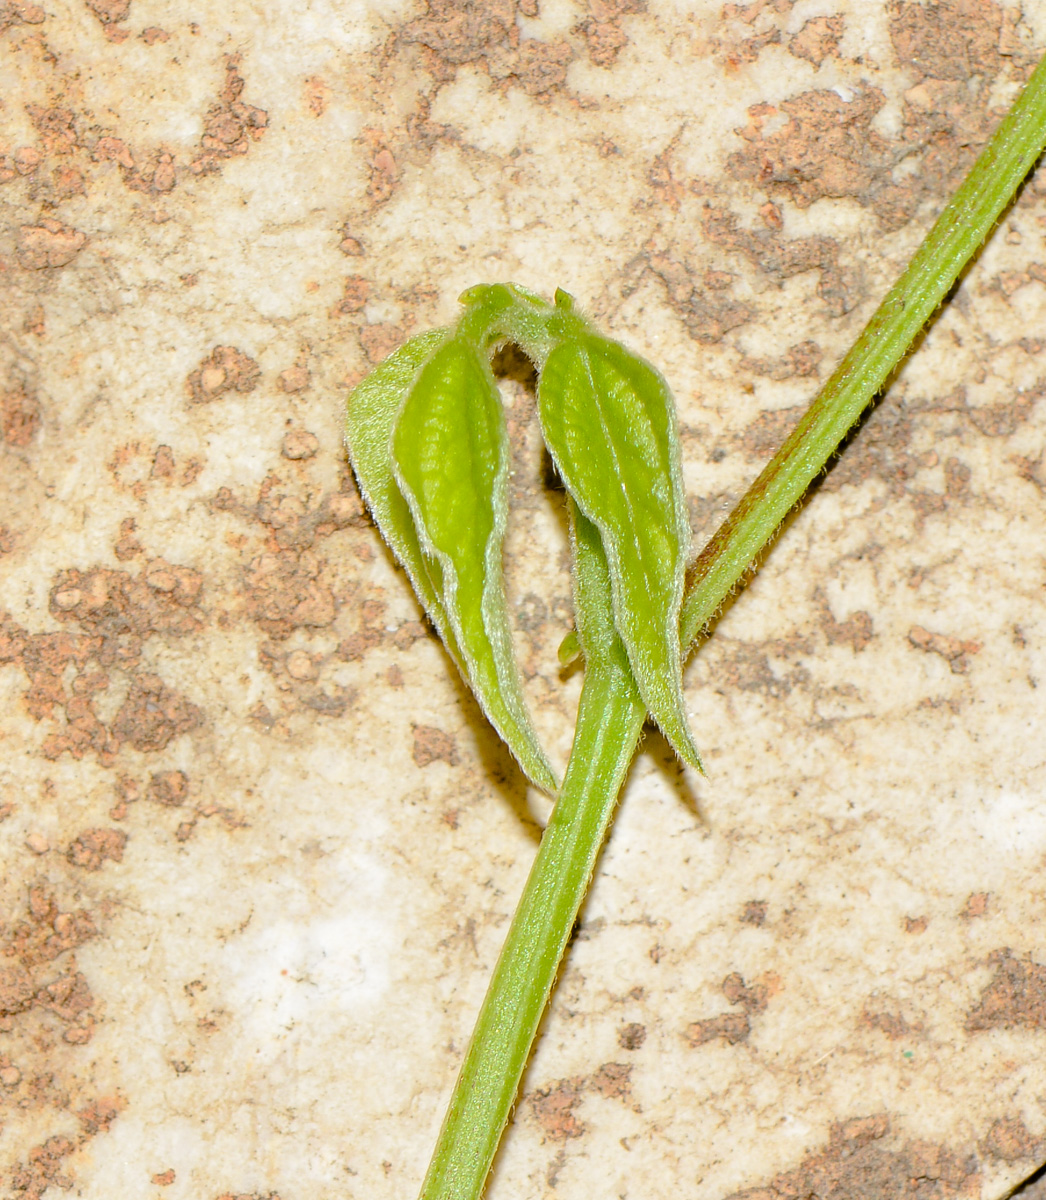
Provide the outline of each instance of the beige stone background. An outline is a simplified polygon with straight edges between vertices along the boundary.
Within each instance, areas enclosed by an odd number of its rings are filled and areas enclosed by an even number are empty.
[[[1032,0],[752,0],[390,0],[265,4],[252,0],[0,0],[0,847],[0,1187],[3,1197],[377,1199],[415,1195],[468,1033],[547,812],[485,727],[361,509],[339,440],[346,391],[410,332],[452,320],[463,287],[497,279],[572,291],[603,327],[658,363],[678,395],[696,547],[711,533],[858,331],[1046,46],[1046,11]],[[898,379],[687,671],[687,692],[709,777],[680,773],[656,732],[645,741],[488,1191],[491,1198],[1000,1197],[1046,1159],[1046,736],[1041,687],[1046,683],[1046,177],[1033,178]],[[564,763],[580,676],[558,670],[555,649],[571,621],[562,512],[541,459],[527,383],[508,377],[504,390],[517,461],[508,565],[520,656],[541,734]]]

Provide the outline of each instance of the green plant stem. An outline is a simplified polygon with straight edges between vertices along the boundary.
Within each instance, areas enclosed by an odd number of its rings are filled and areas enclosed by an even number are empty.
[[[1046,138],[1046,57],[1042,58],[1026,86],[892,289],[793,431],[701,553],[694,566],[680,621],[681,643],[687,649],[733,590],[889,376],[986,238],[1043,149]]]
[[[563,952],[584,896],[645,717],[631,684],[619,677],[613,681],[598,669],[585,679],[574,746],[563,786],[488,991],[421,1194],[421,1200],[479,1200]],[[988,234],[1046,143],[1046,63],[1044,59],[898,281],[798,425],[698,558],[681,616],[681,641],[687,649],[739,582],[886,380]]]
[[[421,1193],[422,1200],[464,1200],[480,1196],[568,940],[589,883],[647,712],[629,675],[609,665],[587,672],[582,689],[573,747],[564,781],[492,978],[458,1080]]]

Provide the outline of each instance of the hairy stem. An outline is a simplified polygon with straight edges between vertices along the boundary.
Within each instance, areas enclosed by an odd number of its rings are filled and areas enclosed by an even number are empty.
[[[793,431],[704,549],[695,563],[680,622],[682,645],[688,649],[750,567],[889,376],[985,240],[1046,143],[1046,58],[1042,59],[1025,88],[889,293]]]
[[[562,792],[549,823],[482,1008],[421,1195],[421,1200],[479,1200],[574,921],[584,898],[626,772],[645,716],[631,681],[598,667],[586,676],[573,749]],[[988,234],[1046,144],[1046,62],[1045,58],[898,281],[793,432],[698,558],[681,617],[681,640],[687,649],[737,585],[906,352]]]
[[[481,1193],[568,940],[586,893],[646,712],[631,677],[609,665],[588,672],[583,685],[572,752],[563,784],[493,975],[458,1080],[421,1193],[422,1200],[472,1200]]]

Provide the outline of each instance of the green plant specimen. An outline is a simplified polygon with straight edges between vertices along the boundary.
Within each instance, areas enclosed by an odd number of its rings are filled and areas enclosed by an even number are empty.
[[[541,429],[567,490],[572,534],[576,640],[586,663],[574,744],[557,800],[483,1004],[421,1193],[422,1200],[476,1200],[481,1194],[567,941],[590,880],[645,718],[651,714],[685,762],[701,765],[684,710],[680,668],[687,653],[884,383],[987,235],[1046,144],[1046,64],[1044,60],[904,272],[801,421],[694,563],[684,592],[687,539],[674,411],[667,385],[652,365],[596,332],[561,290],[552,306],[514,284],[483,285],[466,291],[458,325],[411,339],[356,388],[349,402],[347,441],[356,475],[376,521],[488,717],[533,782],[551,792],[556,782],[529,721],[512,655],[500,563],[506,516],[507,436],[489,359],[496,346],[515,343],[536,365]]]

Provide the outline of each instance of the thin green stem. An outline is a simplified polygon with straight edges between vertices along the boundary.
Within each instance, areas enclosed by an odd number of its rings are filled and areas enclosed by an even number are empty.
[[[479,1200],[574,921],[585,895],[624,777],[637,743],[644,715],[631,682],[597,667],[585,679],[574,745],[563,788],[542,842],[483,1005],[421,1195],[421,1200]],[[739,582],[893,370],[990,231],[1046,143],[1046,63],[1044,59],[899,280],[783,446],[699,556],[681,619],[681,639],[688,648]]]
[[[573,748],[564,781],[487,992],[421,1193],[421,1200],[473,1200],[481,1194],[574,922],[590,883],[597,859],[646,714],[631,678],[611,667],[590,670],[583,684]]]
[[[905,270],[794,430],[699,556],[683,608],[680,627],[682,645],[687,649],[727,598],[885,382],[988,235],[1046,143],[1046,62],[1044,58]]]

